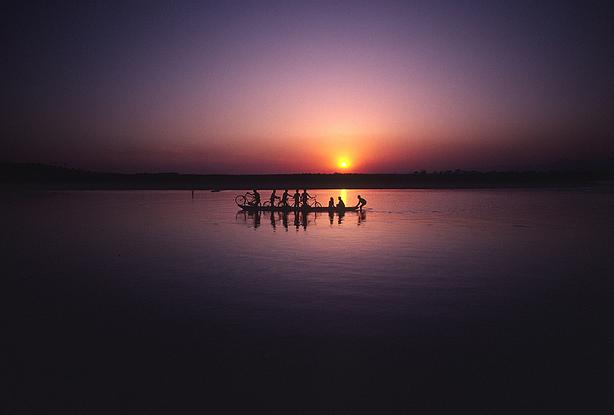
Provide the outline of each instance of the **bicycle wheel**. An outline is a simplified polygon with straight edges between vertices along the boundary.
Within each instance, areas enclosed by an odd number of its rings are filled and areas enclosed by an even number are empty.
[[[247,200],[245,196],[243,195],[239,195],[235,197],[235,201],[237,204],[238,205],[247,205]]]
[[[314,204],[314,207],[321,208],[322,206],[323,205],[319,202],[317,200]]]

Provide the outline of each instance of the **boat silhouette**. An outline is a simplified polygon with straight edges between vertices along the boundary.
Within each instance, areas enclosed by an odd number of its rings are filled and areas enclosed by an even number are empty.
[[[355,211],[359,208],[356,206],[348,206],[341,208],[336,207],[332,208],[320,206],[303,206],[299,207],[287,206],[254,205],[247,205],[237,204],[242,210],[250,212],[262,211],[271,212],[290,212],[294,211],[307,212],[342,212]]]

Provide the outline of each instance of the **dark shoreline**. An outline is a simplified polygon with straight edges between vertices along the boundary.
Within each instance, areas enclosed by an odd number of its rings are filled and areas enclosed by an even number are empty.
[[[430,189],[524,188],[533,188],[609,186],[614,185],[614,169],[595,171],[530,171],[486,172],[453,170],[434,172],[419,171],[407,174],[274,174],[252,175],[206,175],[167,173],[148,173],[130,174],[95,172],[38,164],[25,164],[5,163],[0,165],[0,189],[7,190],[218,190],[289,188],[303,188],[318,189],[331,188]]]

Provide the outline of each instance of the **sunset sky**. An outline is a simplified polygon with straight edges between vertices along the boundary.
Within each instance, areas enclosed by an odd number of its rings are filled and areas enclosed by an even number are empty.
[[[95,4],[31,5],[3,11],[4,60],[2,65],[3,117],[0,161],[44,162],[88,169],[125,172],[168,171],[201,173],[404,172],[420,169],[506,169],[551,168],[574,162],[596,164],[614,159],[614,15],[607,8],[577,2],[410,2],[279,2],[192,2]]]

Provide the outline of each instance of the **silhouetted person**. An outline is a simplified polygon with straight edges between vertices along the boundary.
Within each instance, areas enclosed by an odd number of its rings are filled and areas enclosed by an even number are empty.
[[[309,206],[308,201],[311,196],[308,194],[306,189],[303,189],[303,194],[302,192],[301,197],[302,207],[307,207]]]
[[[359,194],[357,197],[358,198],[358,202],[356,206],[357,207],[358,207],[360,211],[362,211],[362,207],[366,205],[367,203],[366,199],[362,198]]]
[[[255,206],[259,206],[261,201],[261,199],[260,195],[256,189],[254,189],[252,194],[254,198],[252,202],[249,203],[250,205]]]
[[[271,194],[270,199],[270,203],[271,207],[275,207],[275,199],[280,199],[280,197],[276,195],[276,189],[274,189]]]
[[[282,195],[281,200],[281,206],[286,207],[288,206],[288,200],[289,196],[288,189],[285,189]]]
[[[340,213],[342,210],[343,212],[345,208],[345,204],[342,199],[340,195],[338,198],[337,209],[339,209]]]
[[[334,209],[335,208],[335,204],[333,196],[332,198],[331,196],[328,204],[328,208],[330,209]]]
[[[296,191],[294,195],[293,194],[294,203],[293,207],[296,208],[298,208],[300,205],[300,194],[299,189],[296,189]]]

